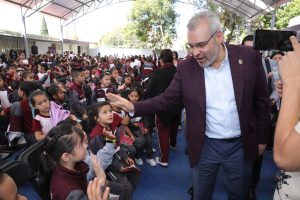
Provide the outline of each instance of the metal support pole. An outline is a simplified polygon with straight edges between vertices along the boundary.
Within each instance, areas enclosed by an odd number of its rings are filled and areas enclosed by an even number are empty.
[[[63,39],[64,41],[63,36],[63,25],[61,25],[61,54],[64,55],[64,48],[63,47],[64,43]]]
[[[270,27],[272,31],[273,30],[275,25],[276,15],[276,11],[275,9],[272,13],[271,23]]]
[[[23,33],[25,48],[25,54],[26,58],[29,58],[29,50],[27,37],[26,26],[26,21],[25,16],[22,15],[23,29]],[[22,11],[22,6],[21,9]]]

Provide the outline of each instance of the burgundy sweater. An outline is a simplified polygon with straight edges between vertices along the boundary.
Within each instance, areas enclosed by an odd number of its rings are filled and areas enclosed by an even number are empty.
[[[54,171],[52,175],[50,189],[52,200],[65,200],[72,191],[77,190],[81,190],[85,195],[87,191],[87,180],[86,176],[89,170],[89,168],[87,164],[83,162],[79,162],[76,166],[76,171],[73,171],[66,168],[61,165],[58,165],[56,169]]]

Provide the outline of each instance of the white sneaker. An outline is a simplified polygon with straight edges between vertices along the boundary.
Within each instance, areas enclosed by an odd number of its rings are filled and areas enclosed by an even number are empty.
[[[155,160],[155,162],[163,167],[166,167],[164,168],[168,167],[168,163],[166,162],[161,162],[159,157],[156,157]]]
[[[135,158],[135,161],[137,165],[143,165],[143,160],[140,158]]]
[[[149,165],[153,167],[157,165],[155,161],[153,160],[155,159],[146,159],[146,161]]]

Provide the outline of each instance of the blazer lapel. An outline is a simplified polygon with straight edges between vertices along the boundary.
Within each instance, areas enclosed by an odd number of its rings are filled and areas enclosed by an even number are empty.
[[[197,64],[199,63],[194,63],[195,68],[192,74],[193,86],[194,87],[195,95],[198,99],[199,105],[200,103],[201,114],[203,115],[203,119],[205,119],[206,115],[206,101],[205,86],[204,73],[204,69]],[[192,61],[196,62],[195,60]]]
[[[241,107],[243,92],[243,86],[244,88],[243,79],[243,71],[244,59],[237,50],[236,52],[234,47],[230,45],[226,45],[228,51],[228,55],[230,66],[233,83],[234,92],[238,111],[240,112],[241,111]]]

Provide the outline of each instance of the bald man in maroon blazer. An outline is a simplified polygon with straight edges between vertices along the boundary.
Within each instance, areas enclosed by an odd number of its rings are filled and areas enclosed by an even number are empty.
[[[215,179],[220,165],[224,170],[225,185],[228,192],[228,199],[241,200],[246,199],[246,194],[249,187],[252,163],[264,150],[267,142],[270,125],[269,96],[264,71],[259,53],[247,47],[224,44],[222,30],[218,16],[210,11],[203,11],[191,18],[188,25],[188,44],[193,56],[188,58],[179,64],[173,80],[164,93],[154,98],[133,104],[111,94],[107,96],[111,102],[138,116],[142,116],[164,112],[183,101],[186,112],[186,128],[187,148],[193,175],[194,200],[201,200],[212,199]]]

